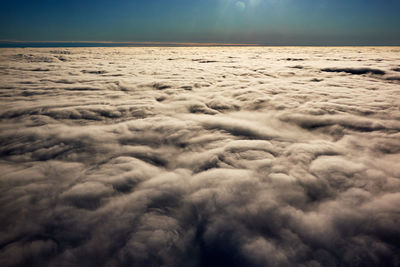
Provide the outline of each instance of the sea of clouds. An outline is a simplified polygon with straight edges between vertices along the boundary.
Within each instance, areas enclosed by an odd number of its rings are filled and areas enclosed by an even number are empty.
[[[400,266],[400,48],[318,48],[252,47],[148,48],[92,48],[0,49],[0,266],[305,266]]]

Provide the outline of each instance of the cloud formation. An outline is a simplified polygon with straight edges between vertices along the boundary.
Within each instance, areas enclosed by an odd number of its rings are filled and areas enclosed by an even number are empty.
[[[0,54],[0,124],[0,168],[2,172],[0,183],[0,266],[398,266],[400,259],[400,231],[398,225],[400,217],[400,141],[399,83],[396,79],[399,48],[291,48],[231,47],[227,48],[90,48],[52,49],[1,49]]]
[[[237,8],[242,10],[246,8],[246,4],[245,3],[241,1],[237,1],[235,5],[236,5]]]

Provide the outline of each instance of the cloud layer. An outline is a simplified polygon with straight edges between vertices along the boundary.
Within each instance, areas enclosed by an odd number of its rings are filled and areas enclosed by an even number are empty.
[[[400,266],[400,167],[400,121],[399,48],[229,48],[128,48],[0,49],[0,167],[2,171],[0,182],[0,266]]]

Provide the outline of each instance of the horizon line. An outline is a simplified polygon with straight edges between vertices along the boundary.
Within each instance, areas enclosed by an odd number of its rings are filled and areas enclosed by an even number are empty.
[[[37,44],[39,48],[41,44],[49,44],[47,45],[55,44],[75,44],[98,45],[104,44],[105,45],[113,45],[113,47],[118,47],[119,44],[121,47],[138,46],[145,46],[149,47],[154,46],[164,47],[172,46],[195,47],[218,46],[222,46],[226,47],[233,46],[233,47],[246,46],[257,47],[255,46],[264,47],[399,47],[400,44],[331,44],[271,44],[249,43],[234,43],[212,42],[179,42],[145,41],[140,42],[138,41],[70,41],[28,41],[0,39],[0,46],[15,45],[19,45],[24,47],[28,47],[30,46],[25,44]],[[73,47],[79,47],[78,45]],[[101,45],[96,47],[102,47]]]
[[[262,46],[262,44],[254,43],[235,43],[213,42],[172,42],[150,41],[145,41],[141,42],[137,41],[31,41],[9,40],[0,40],[0,44],[23,44],[27,43],[38,44],[45,43],[50,44],[54,43],[55,44],[81,44],[79,43],[86,44],[114,44],[119,45],[117,44],[130,45],[161,45],[159,46],[166,45],[166,46],[171,45],[196,46]]]

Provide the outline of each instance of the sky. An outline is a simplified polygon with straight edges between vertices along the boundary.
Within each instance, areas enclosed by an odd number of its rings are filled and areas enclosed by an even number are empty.
[[[102,41],[117,42],[207,42],[273,45],[400,45],[400,0],[225,0],[115,0],[111,1],[101,0],[0,0],[0,40],[33,41],[87,41],[98,42]]]

